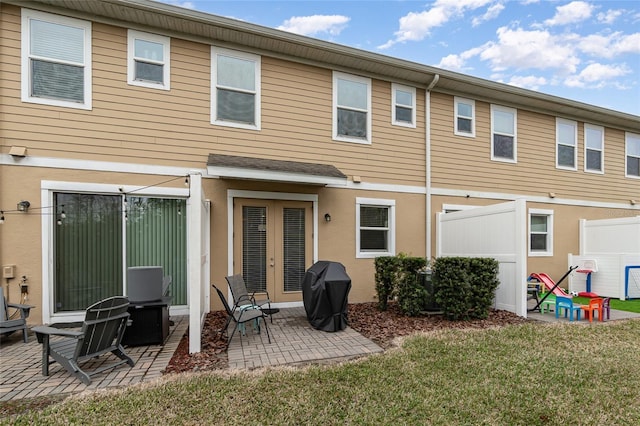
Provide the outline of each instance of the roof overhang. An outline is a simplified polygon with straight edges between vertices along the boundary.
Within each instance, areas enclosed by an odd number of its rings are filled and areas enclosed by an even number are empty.
[[[221,178],[278,182],[325,186],[330,185],[347,185],[347,176],[333,165],[267,159],[216,154],[210,154],[208,158],[207,171],[210,176]]]
[[[321,67],[364,75],[383,80],[407,84],[426,89],[438,74],[439,79],[432,91],[462,96],[531,111],[640,133],[640,116],[617,111],[492,81],[387,56],[245,22],[149,0],[1,0],[6,3],[58,13],[62,7],[70,15],[119,26],[161,33],[190,40],[245,50]]]

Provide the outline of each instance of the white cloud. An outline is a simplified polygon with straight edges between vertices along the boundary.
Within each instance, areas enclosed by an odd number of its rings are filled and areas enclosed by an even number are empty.
[[[474,27],[479,25],[484,22],[497,18],[501,12],[505,7],[504,5],[500,4],[496,4],[489,7],[485,13],[485,14],[479,17],[474,17],[472,21],[472,26]]]
[[[308,36],[315,35],[322,33],[326,33],[334,36],[340,34],[350,20],[350,18],[342,15],[313,15],[311,16],[307,16],[293,17],[287,20],[280,26],[277,29]]]
[[[574,1],[565,5],[556,7],[556,13],[554,17],[544,21],[545,24],[550,26],[563,25],[579,22],[584,20],[590,17],[595,6],[583,1]]]
[[[597,16],[598,21],[604,24],[611,24],[619,17],[624,13],[624,10],[607,10],[609,11],[599,13]]]
[[[509,80],[508,84],[519,87],[526,88],[533,90],[539,90],[540,86],[543,86],[547,84],[547,80],[543,77],[529,76],[514,76]]]
[[[465,66],[466,62],[473,57],[479,55],[482,51],[484,47],[478,47],[476,48],[470,49],[458,55],[454,54],[447,55],[447,56],[442,58],[440,62],[434,66],[441,68],[457,71],[469,70],[470,68]]]
[[[479,58],[490,62],[494,71],[499,71],[510,68],[519,69],[556,69],[559,73],[567,75],[575,72],[580,60],[574,48],[562,42],[562,40],[546,31],[537,30],[531,31],[502,27],[497,30],[498,42],[489,42],[485,44]]]
[[[419,41],[424,39],[430,34],[432,29],[443,25],[455,17],[462,15],[466,10],[474,10],[495,2],[495,0],[437,0],[431,9],[421,12],[411,12],[399,19],[399,30],[394,33],[395,38],[388,41],[382,45],[378,46],[379,49],[386,49],[398,43],[402,43],[408,41]]]
[[[640,54],[640,33],[625,35],[620,32],[616,32],[606,35],[601,35],[597,34],[589,35],[577,40],[576,46],[583,52],[601,58],[612,58],[619,55],[630,54]]]
[[[160,0],[166,3],[172,5],[190,9],[195,9],[195,4],[191,1],[170,0]]]
[[[632,72],[625,64],[615,65],[606,65],[598,63],[592,63],[583,69],[579,74],[568,77],[565,81],[565,85],[572,87],[577,87],[581,88],[589,86],[592,87],[603,87],[617,83],[611,80],[628,74]]]

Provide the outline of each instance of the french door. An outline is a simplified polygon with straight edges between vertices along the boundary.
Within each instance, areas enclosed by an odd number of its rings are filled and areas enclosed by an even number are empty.
[[[312,263],[312,202],[253,199],[238,199],[234,200],[234,273],[242,274],[250,292],[263,292],[267,290],[273,302],[290,302],[302,300],[301,285],[306,270]]]

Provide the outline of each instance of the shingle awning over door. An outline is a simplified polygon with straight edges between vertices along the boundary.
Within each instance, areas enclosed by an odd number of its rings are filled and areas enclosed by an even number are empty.
[[[268,159],[217,154],[210,154],[208,158],[207,169],[209,175],[224,178],[270,181],[318,185],[346,185],[348,177],[333,165]]]

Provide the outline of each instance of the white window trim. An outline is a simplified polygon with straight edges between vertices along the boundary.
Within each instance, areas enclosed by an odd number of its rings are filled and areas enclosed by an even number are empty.
[[[604,174],[605,156],[605,150],[604,127],[600,126],[593,125],[585,123],[584,126],[584,133],[583,137],[584,147],[584,171],[587,173]],[[601,149],[599,150],[601,153],[601,170],[589,169],[587,165],[587,153],[589,149],[587,146],[587,129],[590,129],[599,131],[601,135]],[[590,150],[595,151],[594,148]]]
[[[509,163],[517,163],[517,109],[491,104],[491,130],[490,134],[491,154],[491,160],[494,161]],[[494,134],[497,132],[494,132],[494,111],[500,111],[510,113],[513,115],[514,127],[514,131],[513,135],[505,134],[504,135],[513,137],[513,145],[514,159],[509,159],[502,157],[496,157],[494,154]]]
[[[230,127],[253,130],[261,130],[261,56],[240,51],[211,46],[211,115],[210,120],[211,124]],[[255,124],[249,124],[231,121],[217,120],[217,98],[216,94],[217,86],[216,78],[217,70],[217,56],[219,55],[228,56],[240,59],[254,62],[255,66],[255,105],[254,118]]]
[[[630,138],[639,139],[640,139],[640,134],[631,133],[629,132],[625,132],[625,177],[633,179],[640,179],[640,176],[633,175],[629,175],[627,172],[628,168],[628,163],[627,165],[629,154],[628,155],[628,150],[629,142]],[[635,155],[634,158],[636,158]]]
[[[151,196],[171,198],[182,198],[187,200],[185,215],[191,207],[189,201],[189,188],[174,188],[155,186],[147,187],[128,185],[103,184],[95,183],[54,181],[42,181],[40,191],[41,196],[40,201],[42,206],[53,206],[54,199],[53,194],[57,192],[73,192],[103,195],[120,195],[133,192],[137,196]],[[42,317],[43,323],[48,324],[54,322],[64,323],[82,321],[85,315],[85,311],[74,311],[55,313],[53,296],[54,292],[53,286],[54,280],[54,239],[55,217],[50,214],[41,214],[41,221],[42,236],[41,245],[41,256],[43,268],[42,273]],[[123,271],[123,295],[126,289],[124,287],[126,271]],[[126,253],[123,253],[123,259],[126,259]],[[186,297],[189,298],[189,290]]]
[[[395,255],[395,235],[396,231],[395,216],[395,200],[370,198],[356,197],[356,258],[373,258],[381,256],[391,256]],[[382,207],[389,207],[389,223],[388,230],[389,246],[387,252],[361,252],[360,247],[360,205]]]
[[[529,209],[528,220],[528,240],[527,244],[528,248],[528,256],[533,257],[553,257],[553,219],[554,211],[545,209]],[[531,246],[531,216],[534,215],[547,216],[547,251],[532,251]]]
[[[411,128],[416,128],[416,88],[402,85],[396,83],[392,83],[392,125],[393,125]],[[411,110],[412,114],[411,119],[411,124],[404,121],[398,121],[396,118],[396,107],[398,106],[396,103],[396,94],[397,90],[399,90],[411,93],[412,97],[412,101]],[[408,107],[405,105],[399,105],[403,107]]]
[[[372,116],[371,89],[372,82],[370,78],[367,78],[334,71],[333,74],[333,89],[332,130],[333,140],[337,141],[364,144],[372,144],[372,139],[371,131],[372,127]],[[367,115],[367,135],[366,139],[349,137],[340,135],[338,135],[338,128],[337,123],[338,115],[337,113],[338,105],[337,101],[338,97],[338,79],[348,80],[367,85],[367,103],[368,107],[366,111]]]
[[[557,117],[556,120],[556,168],[558,169],[572,171],[577,171],[577,162],[578,140],[577,133],[578,127],[577,122]],[[571,145],[561,144],[559,140],[559,124],[561,124],[573,126],[574,130],[574,134],[573,138],[574,144],[573,146],[574,150],[574,166],[572,167],[565,166],[558,163],[559,157],[559,149],[558,149],[560,145],[567,146]]]
[[[127,76],[129,85],[133,85],[150,88],[166,90],[170,90],[170,38],[155,34],[147,33],[129,29],[128,32],[128,72]],[[135,40],[137,39],[163,44],[163,61],[151,61],[145,58],[145,61],[152,62],[163,65],[163,83],[157,83],[149,81],[136,80],[135,75]]]
[[[88,110],[92,110],[92,59],[91,32],[92,26],[91,22],[22,8],[21,13],[21,98],[22,102],[34,103],[39,104]],[[30,23],[33,19],[61,25],[77,27],[84,30],[84,103],[37,97],[31,96],[30,37]]]
[[[454,97],[454,134],[458,136],[469,137],[475,138],[476,117],[475,110],[475,101],[466,98]],[[458,104],[460,103],[470,104],[472,109],[471,122],[471,131],[470,133],[458,130]],[[467,116],[462,118],[468,118]],[[493,145],[493,139],[492,141],[492,147]]]

